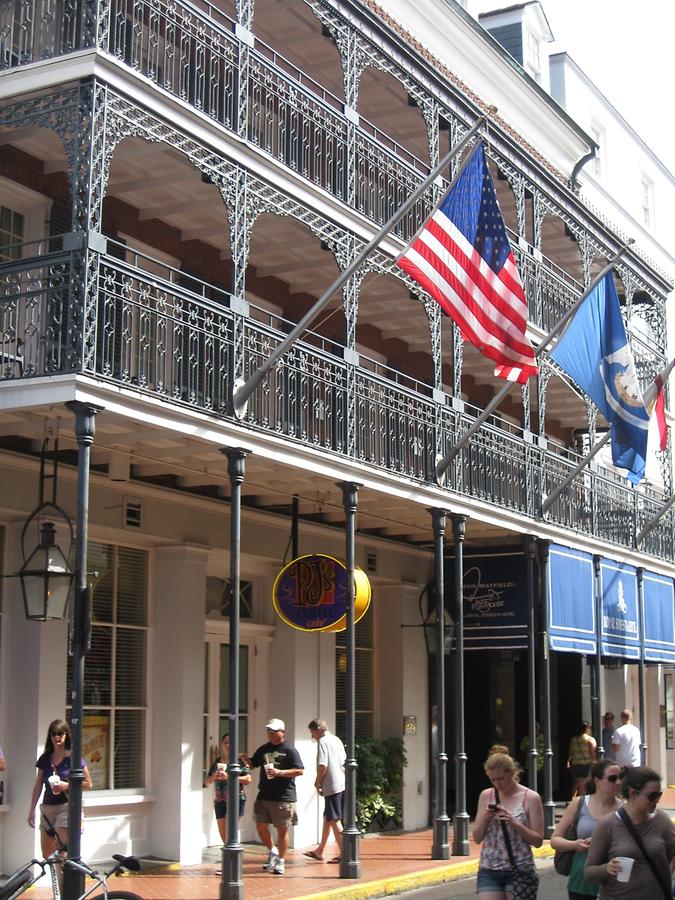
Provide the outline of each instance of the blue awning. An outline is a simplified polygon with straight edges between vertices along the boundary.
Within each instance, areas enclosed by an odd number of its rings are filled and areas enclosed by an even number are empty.
[[[604,655],[620,657],[627,659],[640,659],[641,652],[638,605],[637,574],[634,566],[602,558],[600,564],[601,620],[601,651]]]
[[[675,664],[675,603],[673,579],[653,572],[645,571],[643,577],[644,654],[644,660],[649,661]]]
[[[592,654],[596,652],[596,627],[593,559],[590,553],[571,549],[560,545],[551,544],[549,557],[547,595],[549,630],[549,642],[551,649],[559,651]]]

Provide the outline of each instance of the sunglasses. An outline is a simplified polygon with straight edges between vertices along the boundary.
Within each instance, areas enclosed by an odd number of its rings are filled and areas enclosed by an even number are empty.
[[[611,775],[605,776],[607,781],[612,782],[610,783],[615,783],[621,779],[621,775],[619,774],[613,774]]]
[[[640,792],[642,796],[645,796],[650,801],[654,803],[658,802],[662,796],[663,791],[653,791],[655,792],[646,793]]]

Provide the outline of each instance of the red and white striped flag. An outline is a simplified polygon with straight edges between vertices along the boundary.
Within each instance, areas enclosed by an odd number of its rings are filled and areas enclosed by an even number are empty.
[[[458,326],[463,337],[496,363],[495,376],[525,384],[537,371],[535,355],[526,333],[528,314],[527,303],[498,203],[482,142],[477,146],[460,176],[396,262],[430,294]]]
[[[674,358],[662,371],[658,373],[652,383],[643,394],[644,405],[650,417],[654,414],[659,437],[659,450],[664,451],[667,446],[668,433],[665,415],[665,393],[664,389],[675,363]]]

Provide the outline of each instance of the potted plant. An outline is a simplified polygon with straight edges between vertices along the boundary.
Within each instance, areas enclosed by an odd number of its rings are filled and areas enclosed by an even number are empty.
[[[407,764],[405,748],[401,738],[364,738],[356,742],[356,758],[358,765],[356,777],[356,819],[359,829],[363,832],[370,832],[400,828],[402,824],[402,797],[403,769]]]

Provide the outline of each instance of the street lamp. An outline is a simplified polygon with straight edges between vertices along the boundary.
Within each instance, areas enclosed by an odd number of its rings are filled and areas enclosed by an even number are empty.
[[[26,618],[30,620],[42,622],[64,618],[74,575],[68,561],[73,541],[73,527],[67,515],[52,503],[46,503],[37,508],[25,523],[21,537],[21,544],[24,562],[18,573],[21,585]],[[47,506],[58,512],[70,528],[70,547],[66,555],[56,542],[56,529],[53,521],[39,521]],[[39,523],[39,544],[26,559],[26,536],[32,523]]]

